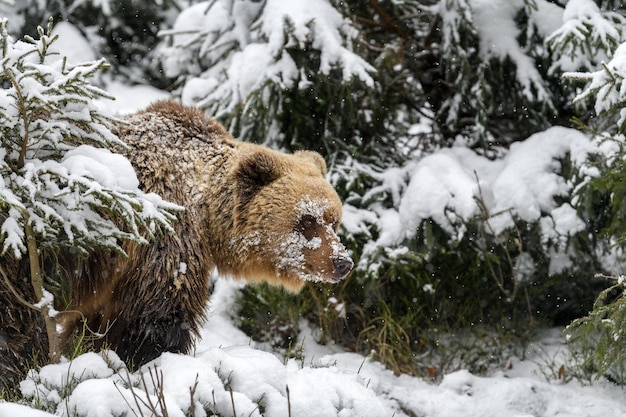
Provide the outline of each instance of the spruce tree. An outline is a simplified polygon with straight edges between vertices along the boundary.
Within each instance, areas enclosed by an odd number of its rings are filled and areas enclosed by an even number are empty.
[[[604,146],[615,149],[608,158],[594,161],[592,167],[601,173],[583,189],[580,208],[590,219],[604,219],[604,222],[596,222],[613,249],[622,259],[626,240],[626,229],[624,225],[626,201],[625,163],[626,95],[624,80],[626,72],[626,13],[617,6],[616,2],[606,1],[598,5],[589,0],[566,5],[566,20],[564,25],[550,40],[550,45],[560,57],[559,62],[569,60],[573,64],[561,66],[569,71],[562,76],[573,85],[585,82],[584,87],[574,99],[575,103],[592,108],[595,115],[578,121],[581,127],[604,142]],[[588,314],[574,321],[567,327],[566,332],[571,340],[582,346],[585,361],[583,365],[594,372],[597,378],[605,376],[624,385],[623,372],[626,359],[624,352],[626,336],[626,281],[621,274],[617,276],[602,276],[612,284],[600,293]],[[603,206],[597,203],[603,201]]]
[[[464,219],[447,206],[402,237],[403,224],[398,215],[415,168],[424,158],[445,148],[463,149],[478,158],[503,161],[512,145],[554,124],[570,126],[572,116],[584,114],[585,107],[571,102],[576,93],[560,78],[568,48],[557,46],[573,39],[567,35],[568,22],[560,25],[557,19],[576,13],[548,0],[519,0],[490,4],[470,0],[370,1],[307,1],[308,8],[279,8],[275,2],[218,1],[195,5],[182,12],[172,29],[161,32],[167,42],[158,49],[162,67],[184,102],[198,105],[221,120],[235,136],[289,150],[304,148],[320,151],[331,165],[330,179],[346,202],[347,223],[343,237],[360,265],[353,277],[333,293],[347,308],[345,322],[330,316],[324,294],[313,292],[315,316],[322,325],[335,330],[333,337],[366,350],[397,346],[397,353],[410,351],[411,341],[429,339],[419,326],[460,326],[478,322],[501,326],[503,319],[510,330],[521,323],[532,324],[540,310],[544,319],[561,324],[591,304],[589,272],[600,266],[593,235],[594,221],[571,235],[549,238],[541,231],[556,221],[546,210],[537,219],[525,220],[511,207],[513,222],[507,229],[494,231],[488,224],[494,216],[477,194],[478,215]],[[588,179],[580,163],[564,155],[552,162],[556,176],[575,190]],[[619,22],[619,14],[609,11],[611,4],[596,4],[606,33]],[[571,267],[551,276],[550,265],[555,252],[576,260]],[[569,194],[554,196],[556,205],[571,208],[577,197]],[[476,299],[476,294],[486,294],[482,304],[457,301]],[[393,362],[394,349],[388,349],[384,359]],[[567,303],[552,301],[551,294],[567,299]],[[534,279],[520,279],[533,274],[523,268],[532,265]],[[409,361],[396,365],[405,370],[413,365]],[[379,334],[381,321],[391,326]],[[600,37],[608,49],[614,41]],[[590,58],[599,50],[591,48],[586,52]]]
[[[45,29],[38,27],[38,38],[26,36],[23,41],[17,41],[8,33],[8,19],[0,19],[0,77],[2,88],[0,92],[0,242],[0,284],[16,296],[16,301],[40,310],[45,320],[49,345],[49,361],[57,361],[61,352],[58,339],[54,292],[62,284],[49,274],[57,257],[70,254],[78,258],[96,250],[109,250],[124,253],[120,242],[133,241],[143,245],[160,230],[170,230],[176,206],[165,202],[155,195],[145,194],[138,190],[138,183],[129,162],[108,150],[126,147],[108,128],[116,120],[102,113],[94,103],[95,99],[110,98],[104,91],[90,84],[89,79],[108,66],[104,60],[68,66],[65,59],[54,50],[55,37],[51,37],[52,23]],[[37,299],[29,300],[19,290],[18,282],[28,277],[12,276],[3,267],[10,259],[18,260],[27,256],[30,274],[29,278]]]
[[[179,0],[87,0],[83,1],[65,0],[45,1],[30,0],[14,2],[12,11],[23,19],[23,27],[14,26],[13,31],[17,34],[36,36],[33,28],[44,24],[50,16],[57,22],[63,21],[74,25],[91,44],[96,55],[104,57],[111,66],[111,71],[126,78],[132,83],[152,83],[158,85],[163,79],[150,61],[151,54],[159,40],[157,35],[162,25],[171,24],[169,20],[181,8]]]

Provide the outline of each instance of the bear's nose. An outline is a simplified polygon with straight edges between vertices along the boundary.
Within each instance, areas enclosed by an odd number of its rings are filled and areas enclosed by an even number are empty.
[[[345,278],[349,274],[352,269],[354,265],[353,261],[347,257],[340,257],[333,260],[333,265],[335,269],[335,275],[338,280]]]

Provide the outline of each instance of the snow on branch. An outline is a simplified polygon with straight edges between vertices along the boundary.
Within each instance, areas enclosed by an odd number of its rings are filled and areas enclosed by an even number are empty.
[[[484,222],[493,236],[501,236],[514,228],[518,220],[540,224],[542,245],[566,245],[567,238],[584,229],[584,222],[573,207],[573,200],[569,199],[580,186],[600,174],[597,170],[586,165],[588,155],[595,153],[611,153],[610,149],[576,130],[562,127],[553,127],[545,131],[534,134],[524,141],[514,143],[504,158],[492,160],[463,146],[442,149],[409,163],[405,167],[392,169],[376,175],[381,184],[379,192],[392,194],[399,192],[399,197],[394,197],[393,208],[388,208],[374,202],[366,214],[348,206],[344,214],[344,221],[351,231],[366,229],[363,224],[376,224],[378,239],[368,243],[364,249],[366,255],[375,254],[379,248],[392,248],[414,239],[427,223],[435,223],[455,241],[461,240],[467,231],[467,225],[475,220]],[[561,174],[562,164],[565,159],[578,169],[580,177],[567,179]]]
[[[164,201],[158,196],[141,192],[133,169],[127,159],[106,149],[122,149],[127,147],[108,127],[117,120],[101,112],[93,103],[96,98],[110,96],[89,82],[92,77],[108,65],[102,60],[71,66],[53,48],[56,37],[51,37],[51,23],[47,29],[38,28],[39,38],[26,37],[24,41],[16,41],[8,35],[8,19],[0,19],[0,80],[3,87],[0,91],[0,255],[9,253],[18,259],[27,250],[25,229],[30,227],[37,236],[38,247],[70,245],[84,252],[95,246],[121,252],[121,241],[128,240],[144,243],[159,229],[171,230],[171,224],[179,207]]]
[[[369,85],[374,84],[370,74],[376,70],[351,49],[358,32],[327,0],[293,0],[289,1],[271,0],[255,3],[226,0],[216,0],[198,3],[181,12],[171,30],[160,33],[171,38],[170,46],[162,48],[159,54],[166,76],[177,77],[185,82],[182,94],[183,101],[201,106],[216,114],[227,113],[243,103],[255,91],[261,90],[270,82],[282,88],[305,88],[305,83],[296,83],[303,75],[291,52],[296,50],[308,53],[312,50],[319,52],[319,72],[326,75],[334,68],[341,69],[343,80],[359,79]]]
[[[584,90],[574,98],[574,102],[584,100],[590,97],[595,97],[595,102],[594,107],[596,114],[600,115],[608,112],[614,109],[620,109],[620,117],[617,123],[620,131],[623,131],[626,126],[626,84],[623,82],[626,77],[626,43],[622,43],[615,51],[613,57],[608,63],[602,62],[602,69],[594,72],[565,72],[562,77],[575,80],[588,81],[588,83]]]
[[[600,60],[606,60],[624,39],[624,27],[626,20],[620,13],[608,11],[602,11],[593,0],[571,0],[566,4],[563,14],[563,24],[546,39],[546,43],[558,58],[555,65],[568,70],[574,70],[580,68],[585,68],[589,69],[595,67]]]
[[[519,41],[520,31],[516,22],[516,18],[525,5],[523,1],[507,1],[487,2],[475,0],[470,2],[472,8],[473,22],[480,39],[479,48],[479,53],[483,61],[487,62],[494,57],[502,61],[508,58],[513,61],[516,67],[515,76],[522,88],[522,93],[531,101],[536,100],[551,104],[551,95],[543,78],[539,72],[534,59]],[[529,18],[536,19],[536,13],[530,13]]]

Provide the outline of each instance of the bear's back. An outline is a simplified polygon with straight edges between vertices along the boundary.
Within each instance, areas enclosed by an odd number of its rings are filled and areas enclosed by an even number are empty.
[[[191,108],[170,100],[157,101],[145,109],[128,117],[125,124],[115,128],[115,132],[130,148],[125,153],[135,169],[143,191],[157,193],[167,200],[188,207],[194,203],[191,199],[198,198],[203,193],[202,186],[227,175],[232,163],[231,155],[237,146],[237,141],[229,135],[221,125],[196,108]],[[198,180],[205,176],[205,181]]]
[[[170,130],[171,135],[161,137],[160,140],[167,141],[173,139],[188,138],[195,138],[210,144],[214,144],[222,142],[227,138],[231,139],[230,135],[226,132],[222,125],[210,118],[202,111],[194,107],[185,106],[178,102],[170,100],[163,100],[153,103],[144,110],[135,114],[140,117],[148,115],[149,119],[155,122],[156,126],[145,125],[147,131],[159,131],[164,123]]]

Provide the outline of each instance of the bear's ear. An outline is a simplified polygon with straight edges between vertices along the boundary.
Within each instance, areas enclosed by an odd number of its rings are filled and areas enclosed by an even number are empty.
[[[305,159],[311,162],[318,167],[322,175],[322,176],[326,176],[327,170],[326,164],[324,159],[319,153],[312,151],[298,151],[294,154]]]
[[[235,172],[235,176],[237,180],[237,195],[238,199],[237,203],[240,207],[246,205],[260,189],[278,179],[281,175],[279,162],[273,155],[268,152],[260,151],[255,151],[241,160],[238,165]]]

